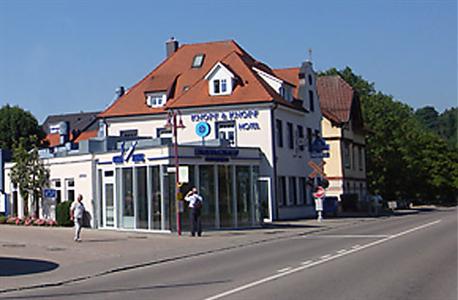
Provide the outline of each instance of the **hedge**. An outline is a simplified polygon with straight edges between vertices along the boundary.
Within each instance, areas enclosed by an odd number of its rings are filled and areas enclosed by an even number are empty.
[[[72,204],[72,202],[70,201],[65,201],[58,204],[57,203],[56,212],[56,220],[59,226],[66,226],[70,227],[74,225],[73,221],[70,220],[70,208]]]

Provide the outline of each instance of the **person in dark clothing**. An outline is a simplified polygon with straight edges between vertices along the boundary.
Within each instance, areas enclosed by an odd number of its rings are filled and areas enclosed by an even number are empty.
[[[186,195],[184,199],[185,199],[185,201],[189,202],[189,207],[191,210],[191,217],[192,227],[191,234],[193,237],[197,233],[198,237],[202,235],[201,216],[201,211],[203,202],[203,198],[199,195],[196,187],[193,187]]]

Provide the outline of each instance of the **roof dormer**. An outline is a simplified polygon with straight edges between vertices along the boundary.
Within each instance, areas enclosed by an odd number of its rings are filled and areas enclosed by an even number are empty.
[[[160,92],[147,92],[145,93],[146,99],[146,103],[149,107],[156,108],[163,107],[165,104],[167,100],[166,92],[164,91]]]
[[[255,67],[253,67],[253,69],[266,83],[286,100],[290,102],[294,101],[293,100],[293,93],[294,85],[273,75],[263,71]]]
[[[234,88],[235,76],[229,69],[220,62],[218,62],[209,72],[204,78],[208,81],[209,87],[209,94],[212,96],[224,95],[228,95],[232,94],[233,88]]]

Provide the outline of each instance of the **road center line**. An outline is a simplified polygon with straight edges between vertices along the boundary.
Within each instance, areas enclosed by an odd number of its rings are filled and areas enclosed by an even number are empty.
[[[336,252],[339,253],[339,254],[347,252],[347,250],[346,249],[342,249]]]
[[[332,256],[330,255],[332,254],[326,254],[328,255],[324,255],[319,258],[321,259],[326,259]]]
[[[288,271],[292,269],[292,267],[288,267],[284,268],[276,271],[279,273],[282,273]]]
[[[387,241],[403,236],[412,232],[432,226],[442,221],[440,219],[435,221],[421,225],[399,233],[385,237],[385,238],[366,244],[357,248],[354,248],[344,253],[340,253],[314,262],[312,263],[288,270],[281,273],[266,277],[262,279],[249,283],[227,291],[204,299],[205,300],[214,300],[222,298],[236,293],[277,279],[298,272],[327,262],[353,253],[358,252],[370,247],[387,242]]]

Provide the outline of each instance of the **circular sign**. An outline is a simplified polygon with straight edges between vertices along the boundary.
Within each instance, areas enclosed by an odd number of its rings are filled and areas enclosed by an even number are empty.
[[[210,126],[208,123],[204,122],[200,122],[196,125],[195,130],[195,131],[198,136],[203,138],[209,135],[210,133]]]

